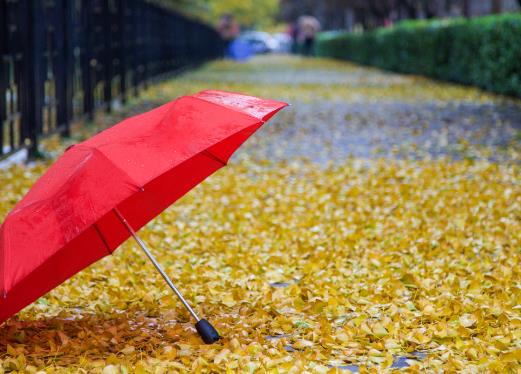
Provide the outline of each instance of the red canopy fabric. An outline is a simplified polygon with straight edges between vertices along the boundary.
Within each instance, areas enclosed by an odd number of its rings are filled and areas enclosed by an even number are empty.
[[[225,165],[236,149],[274,114],[288,104],[222,91],[204,91],[193,96],[183,97],[146,113],[130,118],[67,150],[36,183],[28,193],[8,215],[0,228],[0,323],[43,295],[79,271],[112,252],[130,236],[113,211],[116,207],[136,231],[199,183]]]

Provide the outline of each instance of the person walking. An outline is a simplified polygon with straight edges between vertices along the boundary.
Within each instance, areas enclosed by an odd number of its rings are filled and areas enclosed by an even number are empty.
[[[302,46],[302,54],[305,56],[314,56],[315,52],[315,46],[316,36],[319,31],[321,27],[319,22],[314,16],[300,16],[298,23],[299,36],[300,42]]]
[[[224,50],[225,48],[224,54],[229,57],[230,55],[230,47],[233,41],[236,39],[240,32],[240,28],[232,14],[223,14],[220,19],[217,29],[221,36],[224,41]]]
[[[291,53],[294,54],[298,54],[299,52],[299,28],[298,21],[293,21],[288,27],[287,33],[291,39]]]

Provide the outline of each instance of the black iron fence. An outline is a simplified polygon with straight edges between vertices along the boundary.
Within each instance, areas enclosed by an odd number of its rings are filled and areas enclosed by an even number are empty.
[[[0,0],[0,159],[26,146],[31,154],[37,153],[38,138],[56,132],[68,136],[71,119],[84,115],[92,118],[94,111],[101,109],[110,111],[116,101],[124,103],[129,95],[137,95],[141,87],[154,78],[201,61],[217,57],[221,54],[222,44],[219,35],[208,26],[186,18],[172,11],[143,0]]]

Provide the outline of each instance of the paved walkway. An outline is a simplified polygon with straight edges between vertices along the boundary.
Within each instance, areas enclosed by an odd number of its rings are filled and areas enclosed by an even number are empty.
[[[304,157],[322,163],[341,161],[347,156],[359,158],[375,158],[386,157],[415,159],[447,157],[454,159],[486,159],[499,162],[518,160],[521,137],[521,101],[496,96],[477,90],[416,77],[410,77],[328,60],[309,60],[285,56],[263,56],[244,64],[223,62],[184,75],[174,83],[150,89],[146,100],[111,116],[102,116],[97,125],[101,128],[127,116],[152,108],[174,97],[208,87],[239,91],[288,101],[293,105],[278,116],[255,142],[255,151],[248,152],[249,156],[274,160],[294,159]],[[92,132],[85,131],[85,137]],[[4,161],[0,166],[10,164]]]
[[[449,157],[453,159],[487,159],[501,162],[517,159],[521,137],[521,107],[519,101],[500,98],[474,89],[437,82],[417,77],[409,77],[341,63],[276,56],[257,57],[250,63],[231,67],[226,63],[187,75],[181,79],[182,87],[187,81],[192,86],[207,86],[255,93],[288,101],[293,105],[275,119],[259,138],[255,152],[249,153],[264,159],[291,159],[297,157],[306,157],[322,163],[341,160],[348,156],[367,158],[391,157],[414,159]],[[512,153],[512,146],[518,151]]]
[[[214,323],[226,339],[212,346],[200,345],[188,316],[132,242],[75,276],[0,327],[0,346],[10,345],[4,354],[0,348],[0,370],[72,372],[215,372],[234,371],[327,372],[332,368],[355,371],[391,369],[412,366],[413,372],[514,371],[519,344],[520,257],[519,215],[521,200],[521,103],[474,89],[415,77],[392,74],[340,62],[279,56],[262,56],[244,64],[215,62],[157,86],[119,113],[99,115],[94,123],[74,130],[74,138],[65,142],[53,137],[45,141],[46,152],[56,157],[68,146],[130,115],[150,109],[174,98],[206,89],[223,89],[283,100],[293,104],[266,125],[235,155],[229,167],[216,173],[140,231],[177,285],[202,313]],[[49,164],[45,162],[1,171],[0,217],[4,216]]]

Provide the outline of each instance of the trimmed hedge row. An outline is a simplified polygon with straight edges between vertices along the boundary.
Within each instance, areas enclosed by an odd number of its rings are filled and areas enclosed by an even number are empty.
[[[349,60],[355,62],[404,73],[420,74],[444,80],[448,80],[479,87],[502,94],[521,96],[521,14],[508,14],[474,18],[470,20],[462,19],[424,21],[404,21],[391,28],[383,28],[363,33],[325,33],[320,36],[317,47],[317,55]]]

